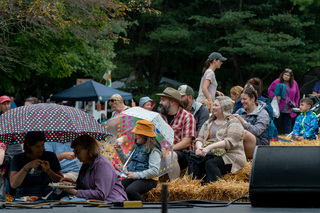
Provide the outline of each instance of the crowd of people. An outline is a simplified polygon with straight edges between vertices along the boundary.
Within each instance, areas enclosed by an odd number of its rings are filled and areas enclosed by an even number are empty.
[[[202,71],[202,75],[197,98],[194,97],[194,89],[187,85],[182,85],[176,89],[167,86],[161,93],[155,94],[160,97],[159,112],[164,121],[172,128],[174,133],[172,170],[168,174],[170,181],[179,178],[183,172],[208,183],[218,180],[222,175],[242,169],[246,164],[247,160],[252,158],[256,145],[269,146],[271,140],[277,138],[278,132],[285,134],[292,134],[292,140],[314,140],[319,132],[318,119],[312,110],[313,102],[311,98],[300,99],[299,87],[295,80],[291,69],[285,69],[276,80],[272,82],[268,89],[269,98],[262,95],[262,80],[256,77],[249,79],[243,87],[238,85],[231,88],[229,97],[217,90],[218,85],[215,77],[215,73],[227,59],[217,52],[213,52],[209,56]],[[116,152],[124,166],[125,179],[121,179],[119,173],[105,156],[101,154],[101,146],[97,140],[88,135],[83,135],[68,143],[63,144],[47,141],[43,132],[27,132],[23,146],[17,144],[10,146],[3,144],[0,150],[0,159],[1,171],[7,182],[6,191],[15,195],[16,200],[24,196],[46,196],[52,189],[47,185],[51,182],[58,182],[67,181],[75,184],[75,188],[60,189],[50,195],[50,199],[75,200],[86,200],[95,199],[110,202],[115,201],[138,200],[144,201],[142,195],[157,186],[159,180],[158,176],[162,154],[161,144],[157,141],[152,121],[139,120],[133,130],[134,136],[134,143],[129,153],[125,153],[117,141],[113,145]],[[113,94],[108,102],[113,111],[112,117],[122,114],[131,107],[126,105],[119,94]],[[6,113],[13,105],[9,96],[0,96],[0,103],[1,114]],[[148,97],[142,97],[139,102],[139,106],[147,110],[155,110],[155,101]],[[279,110],[279,117],[274,116],[274,109],[269,101],[276,99]],[[25,105],[39,103],[37,98],[27,98]],[[320,96],[320,84],[316,84],[314,88],[314,95]],[[301,112],[295,120],[296,114],[291,108],[299,106]],[[105,122],[107,117],[103,117],[100,122]]]

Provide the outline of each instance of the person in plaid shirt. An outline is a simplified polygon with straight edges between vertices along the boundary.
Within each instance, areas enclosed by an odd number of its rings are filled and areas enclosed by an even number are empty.
[[[160,112],[163,119],[170,125],[174,132],[174,143],[173,148],[174,152],[173,157],[173,171],[168,173],[170,180],[180,177],[181,170],[182,170],[188,167],[189,151],[194,151],[194,146],[193,141],[196,135],[196,122],[194,116],[183,108],[183,104],[181,101],[181,95],[178,90],[176,90],[170,87],[168,87],[161,93],[156,94],[161,97],[160,106]]]

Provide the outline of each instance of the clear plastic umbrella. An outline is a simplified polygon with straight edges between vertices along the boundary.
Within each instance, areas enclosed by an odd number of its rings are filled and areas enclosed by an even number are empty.
[[[162,157],[160,169],[158,177],[172,170],[173,156],[173,145],[174,133],[172,129],[162,118],[160,114],[155,112],[146,110],[140,107],[134,107],[124,111],[124,113],[114,118],[108,120],[105,125],[105,128],[109,135],[104,143],[102,143],[102,147],[105,154],[111,161],[117,169],[121,170],[123,166],[120,161],[113,147],[113,143],[117,142],[120,143],[125,153],[128,154],[131,149],[134,142],[134,136],[132,131],[136,124],[137,120],[147,120],[153,123],[154,127],[154,131],[156,134],[156,139],[160,142],[162,149]]]

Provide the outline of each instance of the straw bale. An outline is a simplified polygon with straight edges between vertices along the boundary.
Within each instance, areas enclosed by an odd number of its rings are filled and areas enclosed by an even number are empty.
[[[303,141],[299,141],[285,142],[275,141],[270,143],[271,146],[320,146],[320,141],[318,140],[301,140]]]
[[[198,196],[199,192],[201,189],[201,180],[194,180],[189,176],[184,176],[170,182],[166,182],[168,185],[168,201],[188,200],[193,199]],[[161,198],[162,184],[163,183],[159,182],[156,188],[153,189],[143,195],[143,198],[148,202],[161,202]]]
[[[212,183],[201,185],[201,180],[192,180],[191,176],[184,176],[186,177],[176,179],[176,180],[167,183],[168,185],[168,201],[191,200],[217,200],[230,201],[242,196],[248,195],[249,188],[249,184],[248,182],[232,180],[227,181],[222,179]],[[143,198],[148,202],[161,202],[161,197],[162,183],[159,183],[156,188],[143,195]]]
[[[239,197],[245,196],[249,194],[249,179],[251,170],[252,162],[251,160],[248,160],[246,166],[242,169],[234,173],[230,173],[225,175],[220,179],[216,182],[207,184],[203,184],[201,180],[192,180],[191,175],[187,176],[183,176],[173,181],[169,181],[168,176],[161,176],[157,187],[144,194],[143,197],[147,202],[161,202],[161,192],[163,183],[168,183],[168,201],[191,200],[212,200],[231,201]],[[276,141],[272,141],[270,145],[273,146],[320,146],[320,140],[314,140],[310,141],[306,140],[301,141],[284,142]],[[291,138],[283,136],[279,136],[289,141]],[[247,202],[247,200],[243,200],[242,202]]]
[[[251,172],[252,160],[248,160],[248,161],[245,167],[238,171],[233,173],[229,173],[223,176],[222,177],[223,180],[227,181],[231,181],[235,180],[236,181],[240,181],[249,182],[250,172]]]
[[[243,196],[248,195],[249,191],[249,184],[248,182],[232,180],[225,181],[227,180],[220,179],[218,181],[204,185],[201,189],[201,190],[197,199],[202,200],[214,200],[231,201],[239,197]]]

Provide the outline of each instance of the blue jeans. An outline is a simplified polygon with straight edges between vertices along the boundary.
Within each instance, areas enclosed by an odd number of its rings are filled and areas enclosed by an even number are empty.
[[[290,113],[280,113],[280,114],[279,118],[275,119],[274,118],[274,122],[279,132],[280,132],[279,129],[280,131],[279,127],[282,122],[283,126],[283,134],[288,134],[292,132],[292,121],[293,119],[291,118]]]

